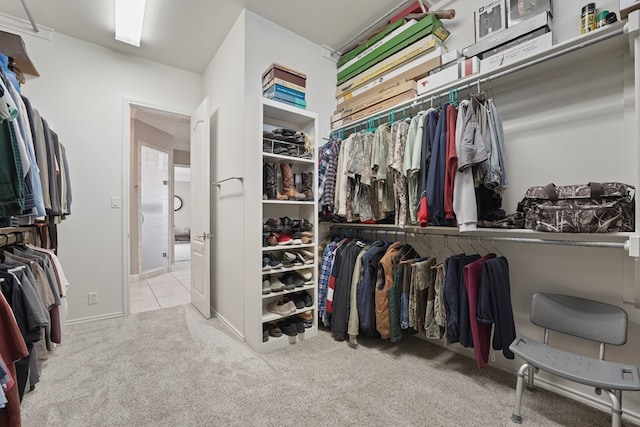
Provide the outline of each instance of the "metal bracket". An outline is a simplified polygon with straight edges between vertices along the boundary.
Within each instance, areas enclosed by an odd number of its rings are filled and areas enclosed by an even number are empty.
[[[217,186],[219,189],[221,184],[227,181],[233,180],[237,180],[241,182],[243,182],[243,177],[239,176],[233,176],[235,177],[231,177],[220,180],[211,184]]]

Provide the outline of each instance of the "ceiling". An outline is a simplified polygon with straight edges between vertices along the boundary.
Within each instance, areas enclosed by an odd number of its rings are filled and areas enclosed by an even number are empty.
[[[336,50],[341,48],[379,18],[416,0],[292,0],[147,0],[141,46],[137,48],[114,40],[114,0],[23,0],[27,5],[36,24],[50,28],[56,32],[110,48],[123,53],[138,56],[200,74],[203,72],[244,8],[249,10],[316,43]],[[0,13],[24,20],[29,19],[20,0],[0,0]]]

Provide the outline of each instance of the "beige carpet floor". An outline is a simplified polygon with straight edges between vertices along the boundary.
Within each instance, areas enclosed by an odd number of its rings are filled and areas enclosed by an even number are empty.
[[[257,354],[234,335],[217,319],[205,320],[190,306],[178,306],[120,318],[68,326],[64,341],[44,364],[40,384],[22,400],[23,427],[61,426],[78,427],[103,426],[305,426],[515,426],[511,421],[515,376],[490,367],[480,372],[471,359],[410,336],[395,344],[379,340],[361,340],[358,349],[333,340],[328,332],[321,330],[317,338],[264,355]],[[525,426],[610,426],[609,414],[540,389],[535,395],[525,394],[522,413]]]

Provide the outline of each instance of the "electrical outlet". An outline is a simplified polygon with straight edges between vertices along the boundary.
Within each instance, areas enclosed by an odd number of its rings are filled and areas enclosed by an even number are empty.
[[[96,292],[92,292],[88,293],[88,303],[89,305],[93,305],[98,303],[98,293]]]

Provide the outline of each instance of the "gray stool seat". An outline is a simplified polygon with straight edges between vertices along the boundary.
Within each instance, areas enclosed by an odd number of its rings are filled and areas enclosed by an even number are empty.
[[[589,299],[553,293],[535,293],[532,298],[530,318],[532,323],[544,329],[544,343],[519,335],[508,348],[515,354],[526,362],[518,369],[514,410],[511,419],[518,424],[522,422],[520,411],[525,375],[528,376],[528,389],[533,389],[534,374],[540,370],[571,381],[594,387],[597,394],[605,392],[611,400],[612,427],[620,427],[622,419],[622,391],[640,391],[640,381],[638,368],[634,365],[604,361],[605,344],[620,346],[625,344],[627,339],[628,316],[625,310],[616,306]],[[600,353],[597,359],[552,347],[549,343],[549,331],[600,343]]]
[[[636,391],[640,390],[640,379],[637,366],[622,364],[583,356],[551,347],[539,342],[523,336],[518,336],[509,347],[513,353],[534,366],[562,378],[598,388]]]

